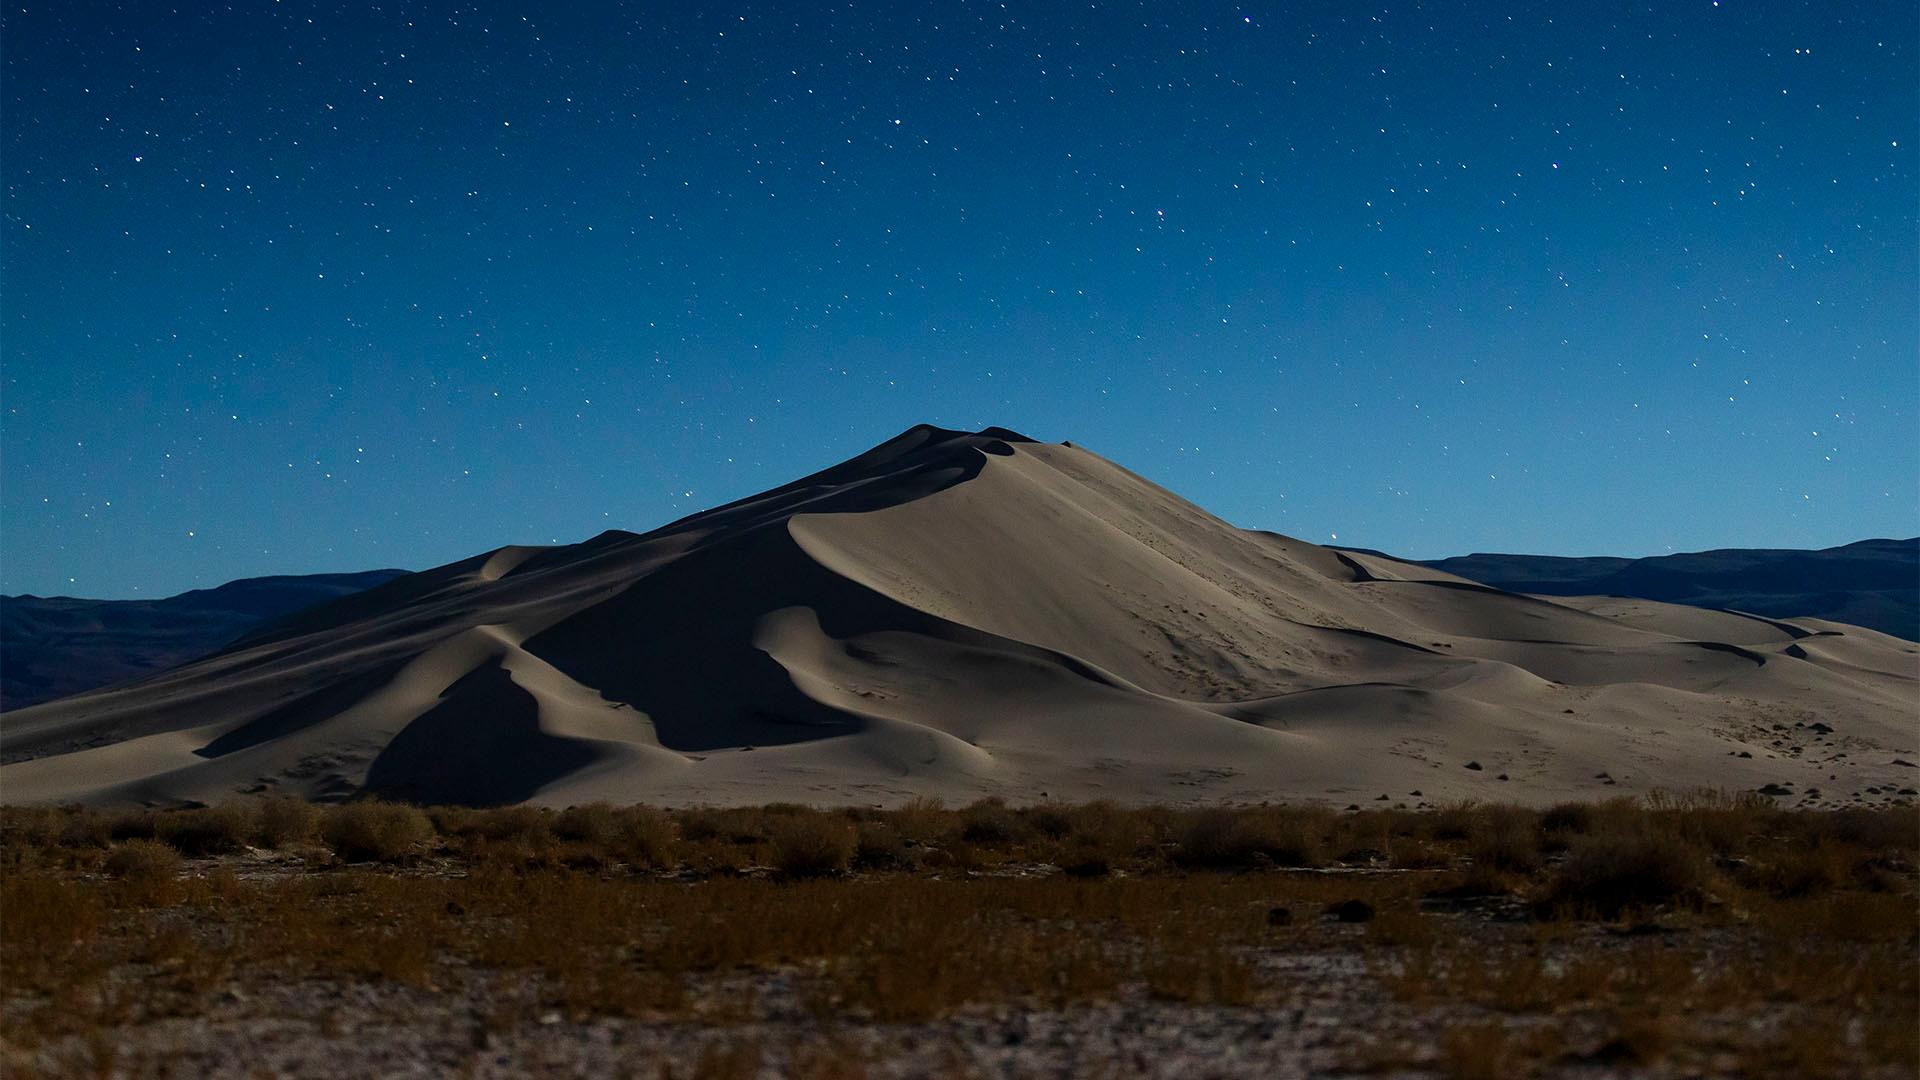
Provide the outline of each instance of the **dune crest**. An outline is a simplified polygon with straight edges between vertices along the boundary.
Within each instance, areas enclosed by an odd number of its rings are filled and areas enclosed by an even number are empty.
[[[1202,800],[1433,801],[1466,797],[1539,802],[1706,784],[1747,789],[1775,783],[1820,806],[1889,799],[1920,776],[1894,759],[1915,760],[1916,646],[1858,627],[1605,598],[1539,598],[1506,593],[1426,567],[1238,528],[1080,447],[1039,443],[1002,428],[969,433],[919,426],[825,471],[642,534],[613,532],[560,548],[509,547],[400,579],[258,629],[222,653],[143,681],[7,714],[0,722],[0,799],[11,802],[173,803],[271,791],[332,800],[362,792],[440,802],[895,802],[913,795]]]

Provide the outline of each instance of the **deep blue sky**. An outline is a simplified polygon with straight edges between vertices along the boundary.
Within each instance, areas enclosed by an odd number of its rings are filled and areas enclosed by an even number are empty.
[[[148,597],[258,573],[430,566],[508,542],[570,542],[614,526],[638,531],[842,459],[918,421],[1076,440],[1240,524],[1422,557],[1486,550],[1632,555],[1715,546],[1818,546],[1920,531],[1915,4],[1742,3],[1253,6],[1004,4],[660,5],[638,14],[599,4],[236,3],[216,11],[24,0],[4,17],[4,281],[0,296],[0,590]]]

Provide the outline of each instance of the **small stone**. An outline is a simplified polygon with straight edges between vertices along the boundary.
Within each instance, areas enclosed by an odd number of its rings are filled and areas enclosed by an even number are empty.
[[[1328,914],[1342,923],[1363,923],[1371,920],[1374,915],[1374,908],[1364,900],[1348,899],[1328,908]]]
[[[1772,797],[1786,796],[1792,794],[1789,788],[1778,784],[1770,782],[1757,790],[1759,794]]]
[[[1106,859],[1097,855],[1090,855],[1082,858],[1071,860],[1062,868],[1066,875],[1077,878],[1099,878],[1108,876],[1111,872],[1111,867]]]
[[[1483,771],[1483,766],[1477,761],[1470,761],[1464,766],[1467,770],[1474,771]]]
[[[1499,781],[1507,781],[1510,779],[1507,773],[1502,773],[1497,775],[1496,779]]]

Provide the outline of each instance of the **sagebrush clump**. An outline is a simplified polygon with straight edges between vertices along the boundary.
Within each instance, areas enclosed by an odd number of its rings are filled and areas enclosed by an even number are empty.
[[[843,820],[819,816],[792,816],[781,820],[771,829],[771,864],[784,876],[791,878],[808,878],[840,873],[848,869],[856,848],[856,835],[851,825]]]
[[[1563,910],[1590,911],[1604,917],[1616,917],[1628,910],[1695,899],[1708,874],[1707,860],[1701,850],[1679,836],[1649,828],[1635,828],[1586,836],[1575,842],[1547,886],[1544,902],[1547,907]]]
[[[167,844],[148,839],[133,839],[114,845],[102,866],[109,877],[137,884],[150,884],[173,880],[179,873],[183,859],[175,849]]]
[[[324,842],[342,859],[349,862],[367,861],[392,862],[405,858],[434,836],[434,825],[427,815],[415,807],[371,801],[363,801],[337,807],[326,815],[322,834]]]

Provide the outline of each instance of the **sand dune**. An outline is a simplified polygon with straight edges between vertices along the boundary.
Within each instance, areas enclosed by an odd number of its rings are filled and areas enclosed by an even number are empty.
[[[1920,654],[1912,643],[1853,627],[1608,598],[1541,598],[1505,593],[1434,569],[1235,528],[1094,454],[996,429],[968,434],[919,426],[837,467],[641,535],[613,531],[574,546],[502,549],[394,581],[257,630],[223,653],[136,683],[0,717],[0,800],[171,803],[271,791],[335,800],[362,791],[435,802],[896,802],[913,795],[1202,800],[1434,801],[1472,797],[1537,802],[1709,784],[1738,788],[1788,786],[1792,803],[1875,802],[1920,782],[1919,760]]]

